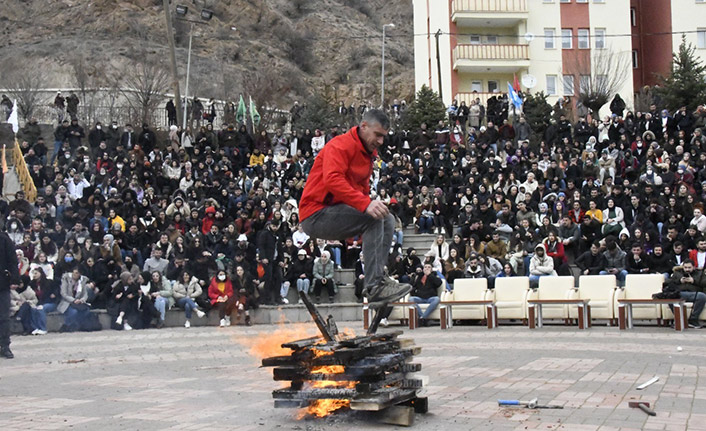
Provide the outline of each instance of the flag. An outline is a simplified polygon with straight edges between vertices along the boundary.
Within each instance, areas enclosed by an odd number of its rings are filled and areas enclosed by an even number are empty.
[[[245,103],[243,98],[241,94],[238,105],[238,107],[236,113],[236,121],[239,123],[244,123],[246,118],[246,111],[247,111]]]
[[[256,108],[255,104],[254,104],[251,95],[250,97],[250,109],[251,119],[254,127],[258,127],[260,123],[261,119],[261,117]]]
[[[521,90],[520,83],[516,75],[517,74],[513,74],[514,78],[513,83],[513,87],[516,92],[520,92]]]
[[[509,82],[507,83],[508,89],[508,95],[510,100],[514,106],[519,110],[522,106],[523,102],[519,95],[518,94]]]
[[[14,100],[13,107],[9,118],[8,119],[8,123],[12,125],[13,132],[16,134],[18,132],[19,128],[18,116],[17,107],[17,102],[18,101]]]

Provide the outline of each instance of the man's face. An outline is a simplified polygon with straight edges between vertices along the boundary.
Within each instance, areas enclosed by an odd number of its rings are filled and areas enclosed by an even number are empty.
[[[429,264],[425,264],[423,270],[424,274],[428,276],[429,275],[431,274],[432,270],[432,266]]]
[[[706,252],[706,241],[702,240],[700,240],[697,245],[699,251],[702,252]]]
[[[635,256],[639,256],[642,252],[642,251],[641,247],[637,246],[633,246],[635,247],[632,247],[632,254]]]
[[[694,265],[691,263],[685,263],[683,266],[683,270],[685,275],[691,275],[694,269]]]
[[[544,256],[544,250],[541,248],[539,248],[535,250],[536,255],[541,258],[542,257]]]
[[[373,123],[363,122],[360,126],[360,138],[366,149],[371,153],[379,148],[384,143],[384,138],[387,134],[388,130],[384,128],[378,123]]]
[[[596,244],[592,244],[591,247],[591,252],[593,255],[597,255],[598,254],[600,249],[599,248]]]

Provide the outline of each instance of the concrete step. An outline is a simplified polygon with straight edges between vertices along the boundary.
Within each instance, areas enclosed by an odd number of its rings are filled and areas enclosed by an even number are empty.
[[[10,166],[8,173],[4,177],[3,187],[2,194],[4,196],[10,197],[14,200],[15,195],[18,191],[22,190],[22,186],[14,166]]]
[[[338,292],[334,300],[338,303],[358,303],[354,293],[355,287],[351,284],[337,284],[338,288]],[[290,304],[295,304],[299,301],[299,296],[295,285],[290,287],[287,297]],[[324,303],[328,304],[329,300],[327,292],[322,289],[322,304]],[[313,284],[310,288],[309,295],[313,297]]]
[[[355,279],[355,269],[344,269],[346,268],[340,270],[336,270],[334,274],[334,278],[338,284],[353,284]]]
[[[253,324],[299,323],[311,322],[312,318],[303,304],[292,304],[277,306],[262,306],[255,310],[251,310],[250,313]],[[332,316],[338,322],[349,322],[362,321],[362,305],[355,303],[337,303],[333,304],[322,304],[317,306],[322,316]],[[165,327],[183,327],[185,320],[184,311],[176,307],[166,312]],[[191,320],[191,326],[219,326],[219,317],[215,311],[211,311],[203,318],[199,318],[194,314]],[[64,316],[54,311],[47,316],[47,328],[49,332],[58,332],[64,321]],[[111,318],[105,310],[93,310],[93,313],[97,314],[104,330],[111,328]],[[19,321],[11,319],[11,331],[15,334],[22,334],[22,327]],[[237,315],[233,314],[231,318],[233,325],[244,324],[244,317],[238,323]],[[362,329],[362,323],[359,328],[354,329]]]
[[[405,250],[410,247],[414,247],[417,251],[419,255],[425,253],[430,247],[436,236],[432,234],[412,234],[410,235],[405,235],[403,241],[402,249]]]

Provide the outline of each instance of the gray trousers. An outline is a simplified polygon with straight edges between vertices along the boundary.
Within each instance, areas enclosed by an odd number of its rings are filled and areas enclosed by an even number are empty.
[[[7,288],[0,288],[0,347],[4,348],[9,347],[10,343],[10,290]]]
[[[384,218],[379,220],[350,206],[343,204],[338,204],[320,210],[305,219],[302,223],[303,230],[311,237],[329,240],[342,240],[362,234],[362,250],[365,261],[365,273],[364,286],[370,291],[382,281],[395,227],[395,217],[390,213]]]

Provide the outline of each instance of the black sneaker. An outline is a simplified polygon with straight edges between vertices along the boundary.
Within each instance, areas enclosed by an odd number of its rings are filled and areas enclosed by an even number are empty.
[[[702,327],[698,321],[689,321],[688,323],[688,327],[694,329],[701,329]]]
[[[373,308],[377,308],[391,302],[393,302],[402,298],[406,295],[411,292],[412,288],[411,284],[401,283],[385,275],[379,285],[372,289],[369,298],[369,306]]]
[[[13,359],[14,357],[13,353],[12,352],[9,347],[5,347],[1,349],[0,350],[0,357],[3,357],[7,359]]]

